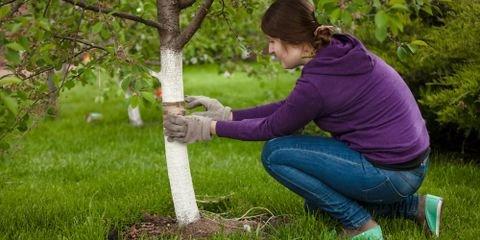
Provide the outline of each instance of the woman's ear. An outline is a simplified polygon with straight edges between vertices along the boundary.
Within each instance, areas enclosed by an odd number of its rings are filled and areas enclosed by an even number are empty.
[[[302,58],[310,58],[314,56],[315,55],[315,51],[314,47],[310,44],[309,43],[305,43],[304,45],[303,43],[302,50]]]

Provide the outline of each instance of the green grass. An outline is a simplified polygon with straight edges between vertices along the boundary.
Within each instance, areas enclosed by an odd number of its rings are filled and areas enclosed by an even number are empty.
[[[102,104],[94,104],[95,89],[91,87],[78,87],[63,94],[59,119],[42,121],[20,141],[20,149],[9,158],[0,161],[0,239],[104,239],[111,228],[121,229],[141,219],[145,212],[174,216],[171,200],[164,155],[160,110],[154,107],[144,108],[142,113],[147,126],[138,129],[129,126],[126,111],[126,104],[121,97],[113,97]],[[224,196],[232,193],[231,202],[226,211],[228,217],[238,217],[253,207],[266,207],[278,215],[289,214],[292,220],[289,225],[279,227],[270,235],[272,239],[336,239],[335,230],[339,230],[340,225],[327,217],[317,220],[304,214],[302,200],[276,182],[264,170],[260,161],[261,142],[246,142],[218,138],[209,142],[191,144],[188,149],[196,195]],[[461,164],[454,155],[435,153],[432,157],[430,170],[420,192],[441,195],[446,201],[441,239],[477,239],[479,234],[480,211],[478,166],[473,164]],[[190,95],[206,95],[215,97],[225,104],[238,109],[272,100],[271,93],[259,87],[259,81],[237,73],[228,79],[217,75],[213,66],[185,69],[185,92]],[[399,219],[379,219],[387,239],[425,239],[419,227],[410,221]],[[294,83],[296,74],[285,73],[277,79],[267,80],[264,84],[275,86],[274,95],[279,96],[286,95]],[[87,124],[84,120],[84,114],[94,111],[103,113],[104,121],[94,124]],[[251,239],[255,237],[238,235],[228,238],[241,239]],[[223,235],[214,239],[224,239]]]

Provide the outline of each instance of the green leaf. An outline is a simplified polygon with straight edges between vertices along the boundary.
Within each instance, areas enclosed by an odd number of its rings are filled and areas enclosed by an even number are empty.
[[[382,28],[377,27],[375,31],[375,36],[378,41],[382,42],[386,39],[387,35],[387,30],[386,26],[384,27],[380,27]]]
[[[421,40],[413,40],[410,44],[418,46],[422,46],[427,47],[429,46],[425,41]]]
[[[422,9],[422,10],[431,16],[433,15],[432,9],[430,5],[425,5]]]
[[[20,23],[15,23],[11,25],[9,32],[11,33],[15,33],[21,29],[23,28],[21,27],[25,24],[22,22]]]
[[[86,82],[90,82],[92,83],[96,81],[97,80],[97,76],[95,74],[92,70],[93,69],[88,68],[87,67],[83,73],[82,72],[82,77]]]
[[[111,34],[109,30],[105,29],[104,29],[100,32],[100,36],[103,37],[101,38],[105,40],[110,38],[111,36]]]
[[[94,25],[93,25],[91,29],[93,33],[99,33],[103,28],[103,24],[102,22],[98,22]]]
[[[416,49],[412,46],[409,44],[404,44],[404,45],[408,52],[412,55],[416,52]]]
[[[9,96],[2,93],[0,93],[0,98],[3,102],[8,110],[15,115],[17,115],[18,111],[18,105],[17,101],[13,98]]]
[[[121,88],[125,91],[127,91],[129,89],[132,79],[132,78],[127,75],[128,76],[123,77],[125,78],[121,81]]]
[[[5,46],[13,50],[18,51],[24,51],[25,49],[22,45],[16,42],[12,42],[5,45]]]
[[[352,16],[349,12],[345,11],[343,11],[341,15],[341,18],[342,22],[348,26],[350,26],[353,20]]]
[[[133,108],[137,107],[139,105],[140,101],[140,99],[138,95],[132,95],[132,97],[130,99],[130,106]]]
[[[394,35],[397,35],[399,31],[402,32],[403,32],[404,27],[400,19],[395,15],[389,17],[390,29]]]
[[[153,93],[149,91],[142,91],[141,94],[143,98],[147,101],[151,103],[155,103],[156,101]]]
[[[18,42],[24,49],[28,49],[30,45],[29,41],[27,37],[23,37],[19,38]]]
[[[386,28],[388,20],[388,15],[385,11],[381,10],[382,11],[378,11],[375,15],[375,23],[377,27],[378,28]]]
[[[20,64],[21,61],[19,53],[10,49],[6,49],[5,52],[5,57],[9,63],[13,65]]]
[[[332,3],[336,3],[336,0],[318,0],[317,3],[317,5],[316,6],[320,8],[322,8],[325,4]]]
[[[19,131],[24,132],[28,130],[28,126],[26,121],[20,121],[17,128]]]
[[[389,8],[392,9],[393,9],[405,11],[409,12],[410,11],[408,7],[405,4],[397,3],[393,5]]]
[[[397,48],[397,56],[400,60],[401,61],[405,61],[407,58],[409,54],[407,50],[403,45],[402,45]]]
[[[0,86],[5,86],[15,84],[21,83],[22,82],[21,79],[15,76],[10,76],[2,78],[0,80]]]
[[[41,18],[36,20],[37,24],[42,28],[43,28],[48,31],[52,30],[51,29],[50,24],[48,20],[49,19],[43,18]]]
[[[65,80],[64,87],[68,89],[72,89],[75,85],[75,81],[74,79],[70,79],[66,81]]]
[[[341,10],[342,9],[338,8],[333,11],[332,12],[330,15],[330,20],[331,22],[335,22],[340,18],[341,14]]]

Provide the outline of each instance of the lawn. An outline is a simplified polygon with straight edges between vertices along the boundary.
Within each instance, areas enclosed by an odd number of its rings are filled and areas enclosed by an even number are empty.
[[[60,114],[57,119],[42,121],[18,142],[19,146],[12,156],[0,161],[0,239],[105,239],[111,228],[122,229],[140,220],[145,212],[173,216],[173,206],[171,199],[164,155],[161,112],[158,107],[143,107],[142,112],[146,125],[139,129],[129,125],[126,110],[126,102],[119,96],[114,95],[102,104],[93,102],[97,90],[92,86],[79,86],[62,94]],[[290,223],[270,231],[268,236],[272,239],[336,239],[336,233],[340,228],[339,224],[326,217],[316,219],[304,213],[302,199],[285,189],[266,173],[259,158],[263,142],[247,142],[217,138],[209,142],[190,144],[188,150],[195,191],[198,196],[225,196],[231,194],[230,201],[224,211],[224,217],[239,217],[253,207],[264,207],[276,215],[289,215]],[[444,196],[445,202],[441,239],[477,239],[480,234],[480,195],[476,189],[480,185],[479,166],[472,163],[461,163],[458,155],[443,153],[434,148],[429,171],[420,192]],[[298,73],[283,73],[276,79],[260,81],[235,72],[230,79],[218,74],[213,65],[185,69],[185,93],[191,95],[207,95],[217,98],[223,103],[234,108],[246,107],[271,101],[276,97],[286,95],[293,84]],[[379,219],[386,239],[426,239],[419,226],[408,220],[396,219]],[[90,124],[85,122],[84,117],[89,112],[100,112],[105,116],[101,122]],[[255,239],[253,234],[229,236],[229,239]],[[227,237],[219,235],[214,239],[223,239]],[[260,86],[271,86],[272,91]]]

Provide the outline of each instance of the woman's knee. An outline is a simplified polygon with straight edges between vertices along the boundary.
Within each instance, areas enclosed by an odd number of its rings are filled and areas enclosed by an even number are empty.
[[[267,168],[271,165],[274,160],[275,162],[275,158],[272,158],[272,155],[277,151],[288,146],[289,145],[288,140],[291,136],[287,136],[285,137],[281,137],[275,138],[265,142],[262,152],[261,157],[262,162],[265,168]]]

